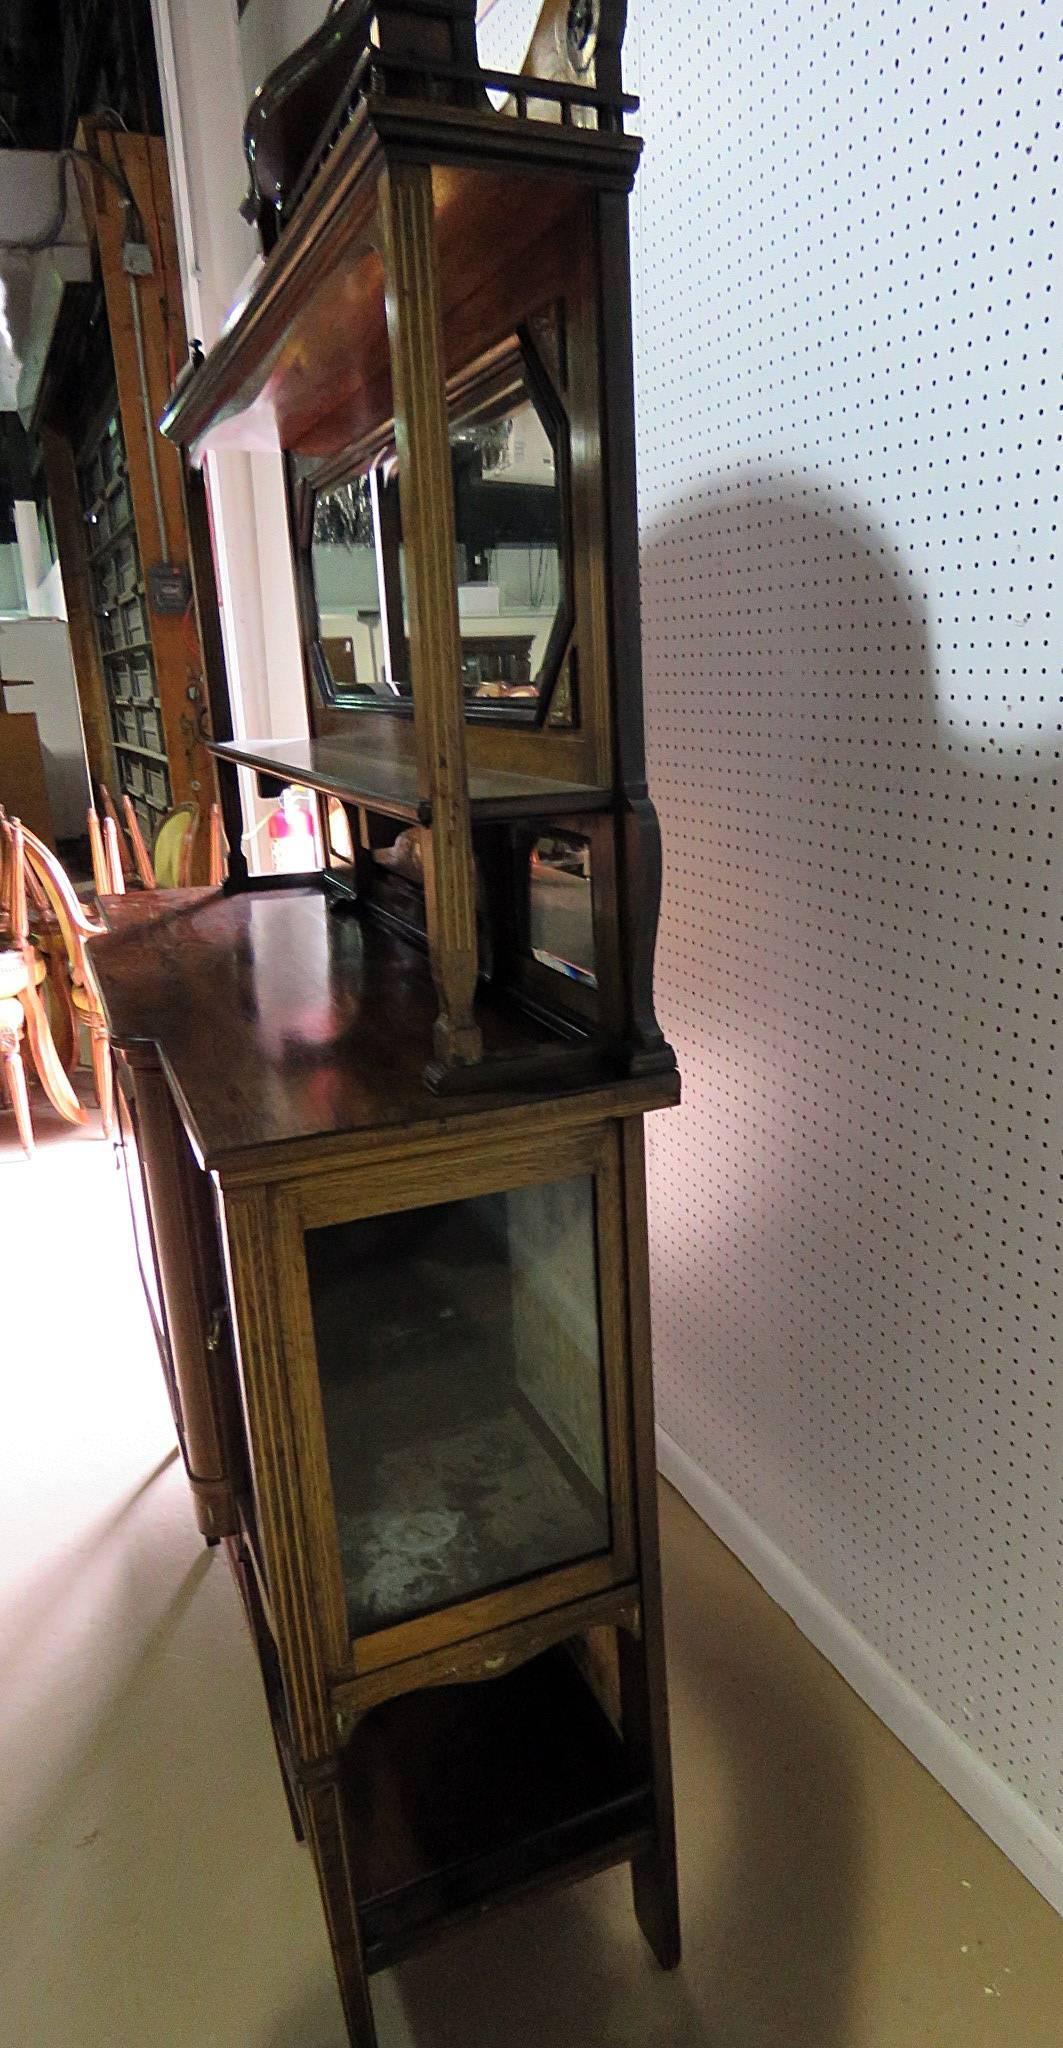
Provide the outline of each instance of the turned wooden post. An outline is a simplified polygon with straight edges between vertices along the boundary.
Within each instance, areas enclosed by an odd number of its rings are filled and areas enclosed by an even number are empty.
[[[430,831],[423,831],[425,897],[431,968],[440,1006],[434,1029],[435,1052],[444,1065],[475,1063],[481,1055],[481,1035],[473,1014],[477,968],[475,885],[470,822],[455,561],[454,515],[430,170],[405,164],[391,167],[381,179],[379,207],[394,391],[395,426],[408,593],[410,657],[420,796],[430,818]]]

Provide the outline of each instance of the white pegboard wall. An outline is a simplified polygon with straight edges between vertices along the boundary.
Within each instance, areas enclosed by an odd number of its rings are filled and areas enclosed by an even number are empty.
[[[635,198],[635,276],[644,629],[652,789],[665,829],[666,889],[658,965],[658,1009],[684,1066],[684,1107],[649,1122],[659,1417],[667,1431],[900,1675],[1063,1842],[1063,1379],[1059,1337],[1063,1194],[1063,869],[1058,832],[1063,720],[1056,572],[1062,339],[1056,295],[1061,34],[1058,5],[894,6],[803,0],[705,10],[696,0],[638,0],[632,12],[647,151]]]

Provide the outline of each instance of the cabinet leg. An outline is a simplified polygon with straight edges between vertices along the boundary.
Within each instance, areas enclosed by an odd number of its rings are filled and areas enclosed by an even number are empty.
[[[656,1842],[650,1850],[633,1861],[632,1876],[635,1912],[642,1931],[662,1968],[671,1969],[680,1961],[680,1933],[666,1669],[657,1523],[656,1467],[649,1315],[649,1290],[642,1119],[631,1119],[622,1127],[625,1162],[625,1201],[633,1371],[633,1419],[642,1591],[642,1630],[639,1638],[617,1631],[622,1725],[625,1742],[638,1769],[652,1784]]]
[[[314,1859],[326,1917],[336,1974],[352,2048],[379,2048],[363,1958],[336,1775],[326,1768],[306,1789],[307,1832]]]
[[[621,1707],[625,1743],[653,1784],[656,1844],[631,1865],[634,1909],[641,1930],[662,1969],[674,1969],[680,1961],[681,1947],[667,1699],[659,1598],[656,1586],[645,1587],[644,1632],[640,1641],[618,1631]]]
[[[681,1944],[677,1878],[674,1843],[634,1860],[632,1866],[632,1887],[635,1914],[640,1928],[662,1969],[673,1970],[681,1960]]]

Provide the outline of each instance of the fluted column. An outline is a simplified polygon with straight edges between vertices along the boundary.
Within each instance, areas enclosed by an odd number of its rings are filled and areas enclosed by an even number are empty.
[[[481,1054],[481,1036],[473,1014],[477,966],[475,883],[471,837],[455,562],[454,513],[430,170],[405,164],[391,167],[381,180],[380,209],[408,599],[411,672],[420,797],[430,813],[431,829],[422,833],[429,951],[439,1005],[434,1031],[436,1057],[447,1066],[475,1062]]]

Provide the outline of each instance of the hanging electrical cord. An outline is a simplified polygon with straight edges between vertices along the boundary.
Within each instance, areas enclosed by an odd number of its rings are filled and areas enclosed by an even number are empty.
[[[70,161],[83,162],[106,177],[120,194],[123,210],[123,265],[127,276],[148,461],[158,532],[161,562],[169,559],[168,537],[155,442],[155,423],[148,382],[141,311],[136,277],[152,274],[154,266],[140,213],[125,173],[94,153],[70,145],[57,152],[58,192],[56,210],[46,229],[38,236],[16,241],[0,239],[0,252],[39,253],[56,244],[64,226],[68,208],[66,166]]]
[[[65,224],[68,208],[66,165],[68,161],[80,161],[106,176],[119,191],[126,214],[124,233],[126,241],[143,242],[143,227],[133,194],[124,175],[95,154],[72,146],[67,146],[56,153],[58,186],[56,212],[46,228],[39,236],[18,240],[0,239],[0,252],[38,253],[56,244]]]

